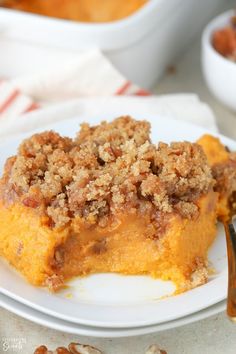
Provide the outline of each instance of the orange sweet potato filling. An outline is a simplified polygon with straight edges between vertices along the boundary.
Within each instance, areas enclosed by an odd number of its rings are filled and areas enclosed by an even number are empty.
[[[191,287],[192,273],[196,270],[200,270],[194,280],[196,285],[206,281],[206,275],[203,267],[207,254],[207,250],[214,240],[216,233],[215,221],[216,193],[210,192],[199,200],[200,213],[196,220],[183,219],[178,215],[171,215],[166,230],[156,239],[149,238],[150,221],[148,215],[120,215],[116,221],[103,228],[97,226],[86,229],[80,219],[75,219],[71,226],[56,230],[50,229],[47,225],[47,218],[43,217],[39,218],[33,210],[22,205],[16,204],[9,209],[0,206],[0,217],[1,229],[0,240],[1,244],[0,253],[4,257],[26,277],[31,284],[38,285],[45,284],[55,289],[61,285],[60,279],[64,280],[75,276],[101,272],[115,272],[125,274],[147,274],[164,279],[169,279],[176,282],[180,291]],[[52,278],[56,272],[58,279]]]

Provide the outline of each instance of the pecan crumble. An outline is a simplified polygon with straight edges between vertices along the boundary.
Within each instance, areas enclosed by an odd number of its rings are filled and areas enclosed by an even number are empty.
[[[54,227],[61,227],[70,223],[75,216],[79,216],[89,224],[97,224],[102,227],[106,225],[107,218],[122,210],[138,211],[142,213],[143,209],[151,209],[156,212],[167,213],[175,212],[186,218],[195,218],[198,213],[197,199],[201,194],[206,194],[213,185],[213,178],[204,153],[202,149],[198,144],[186,142],[175,142],[168,145],[164,143],[154,144],[150,142],[150,124],[144,121],[137,121],[129,117],[119,117],[111,123],[103,122],[99,126],[91,127],[87,124],[82,124],[81,129],[74,140],[60,135],[52,131],[36,134],[22,143],[19,148],[17,155],[8,159],[0,186],[0,193],[5,203],[10,204],[17,199],[25,206],[41,213],[49,218],[49,224]]]

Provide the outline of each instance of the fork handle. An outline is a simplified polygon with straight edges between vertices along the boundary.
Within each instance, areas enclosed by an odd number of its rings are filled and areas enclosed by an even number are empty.
[[[233,223],[224,223],[224,228],[225,228],[227,244],[228,262],[228,287],[227,308],[227,314],[230,319],[235,322],[236,322],[236,234]]]

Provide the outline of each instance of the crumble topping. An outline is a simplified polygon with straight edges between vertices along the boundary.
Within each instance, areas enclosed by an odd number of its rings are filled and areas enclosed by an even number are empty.
[[[49,277],[46,278],[45,281],[44,285],[52,292],[55,292],[65,287],[64,279],[62,275],[61,275],[54,274]]]
[[[213,177],[215,178],[216,182],[215,186],[215,190],[221,194],[219,195],[223,195],[229,198],[236,192],[236,153],[234,152],[229,152],[228,160],[226,162],[213,165],[212,170]]]
[[[134,212],[138,210],[141,214],[148,212],[152,214],[154,219],[171,212],[175,212],[186,218],[195,218],[198,213],[197,198],[206,193],[213,185],[213,178],[204,153],[201,147],[197,144],[186,142],[175,142],[168,145],[164,143],[152,144],[150,140],[150,124],[144,121],[137,121],[129,117],[116,118],[112,123],[102,122],[99,126],[91,127],[87,124],[82,124],[81,129],[74,140],[64,137],[52,131],[36,134],[22,143],[18,150],[18,154],[7,161],[5,167],[5,171],[0,183],[0,192],[6,204],[19,200],[27,207],[39,210],[50,218],[52,226],[61,227],[70,222],[75,216],[79,216],[89,225],[97,223],[103,228],[106,224],[109,217],[121,211],[127,211]]]

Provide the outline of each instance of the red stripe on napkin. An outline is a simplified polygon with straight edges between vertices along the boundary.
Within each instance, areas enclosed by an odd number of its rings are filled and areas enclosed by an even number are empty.
[[[126,83],[125,81],[125,84],[117,90],[115,94],[117,95],[121,95],[124,94],[131,85],[131,82],[127,81]]]
[[[19,90],[14,90],[5,101],[0,107],[0,114],[2,114],[14,101],[19,95],[20,94]]]
[[[21,113],[25,114],[23,113],[28,113],[41,107],[36,103],[32,103],[28,108]]]
[[[149,96],[152,94],[148,91],[143,89],[140,89],[136,91],[135,95],[140,96]]]

